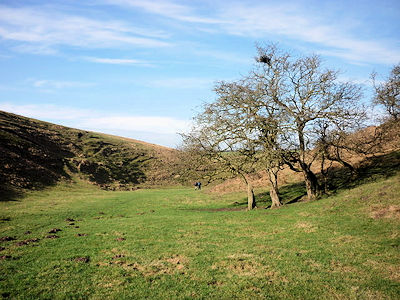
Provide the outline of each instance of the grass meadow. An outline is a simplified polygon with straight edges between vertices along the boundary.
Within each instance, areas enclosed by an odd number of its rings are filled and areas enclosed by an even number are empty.
[[[382,178],[313,202],[296,202],[275,210],[265,209],[245,211],[245,193],[235,193],[222,196],[192,189],[176,188],[122,192],[104,191],[82,182],[72,184],[61,183],[45,190],[30,192],[17,201],[0,201],[0,297],[17,299],[400,299],[400,174],[387,178]]]

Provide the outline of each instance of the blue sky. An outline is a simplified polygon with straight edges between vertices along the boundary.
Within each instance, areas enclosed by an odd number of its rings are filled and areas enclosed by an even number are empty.
[[[72,127],[124,136],[173,147],[179,144],[178,133],[189,128],[191,119],[202,103],[212,101],[215,97],[212,90],[215,81],[237,79],[248,72],[254,64],[255,44],[273,42],[300,54],[320,54],[326,66],[342,70],[341,79],[363,84],[366,91],[365,101],[369,100],[371,88],[369,78],[373,70],[385,77],[394,64],[400,62],[400,1],[318,1],[243,1],[113,0],[13,1],[0,1],[0,109]]]

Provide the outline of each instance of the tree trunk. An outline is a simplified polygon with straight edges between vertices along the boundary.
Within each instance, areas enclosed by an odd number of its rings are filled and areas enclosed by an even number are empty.
[[[282,206],[282,203],[279,196],[278,180],[277,182],[278,177],[278,173],[273,170],[267,170],[269,180],[271,184],[270,192],[271,202],[272,200],[271,208],[276,208]]]
[[[246,183],[247,187],[248,208],[248,210],[252,210],[252,209],[256,208],[256,202],[254,194],[253,187],[250,181],[250,180],[247,179],[245,175],[241,174],[240,175],[245,183]]]
[[[306,162],[306,149],[304,137],[304,133],[305,123],[298,121],[297,128],[297,133],[298,133],[300,153],[299,162],[302,172],[304,176],[306,187],[307,192],[308,200],[313,200],[317,198],[320,189],[317,178],[313,172],[311,171],[310,167]]]
[[[320,191],[320,187],[316,175],[307,167],[303,167],[304,164],[300,164],[302,165],[302,171],[304,176],[306,187],[307,192],[308,200],[315,200],[318,196]]]
[[[328,194],[328,180],[329,170],[332,165],[332,163],[331,161],[330,166],[326,167],[326,171],[325,168],[325,162],[327,158],[325,154],[326,152],[325,150],[321,157],[320,174],[322,175],[323,183],[323,192],[326,194]]]
[[[248,206],[248,210],[251,210],[255,208],[256,207],[256,203],[254,193],[253,188],[250,182],[248,182],[247,187]]]

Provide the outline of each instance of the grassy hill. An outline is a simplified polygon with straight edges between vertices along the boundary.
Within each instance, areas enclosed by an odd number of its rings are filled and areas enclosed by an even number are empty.
[[[62,183],[40,191],[29,192],[18,201],[0,203],[0,298],[25,299],[400,299],[400,174],[398,170],[386,175],[374,174],[352,188],[339,191],[336,195],[311,202],[291,202],[297,197],[297,193],[284,193],[286,206],[276,210],[262,209],[245,211],[246,194],[242,193],[227,194],[223,196],[185,188],[139,190],[131,192],[102,190],[81,180],[74,185]]]
[[[350,176],[346,170],[337,169],[332,179],[330,195],[313,202],[299,202],[305,192],[304,185],[289,173],[280,191],[285,206],[274,210],[260,208],[253,211],[246,211],[246,194],[234,189],[223,194],[217,187],[196,191],[187,188],[149,189],[136,190],[138,186],[155,186],[161,183],[172,185],[177,154],[174,150],[129,139],[68,128],[7,113],[0,112],[0,171],[2,186],[0,208],[0,298],[25,299],[320,299],[400,299],[400,152],[392,146],[378,155],[367,157],[357,165],[357,176]],[[270,203],[267,187],[260,185],[256,190],[259,207],[268,207]],[[23,195],[12,197],[11,191],[25,190]],[[398,141],[398,134],[392,139]]]
[[[54,184],[61,179],[70,179],[77,175],[87,179],[91,182],[108,189],[131,189],[141,185],[159,185],[165,183],[172,184],[174,162],[176,151],[168,148],[130,139],[74,129],[24,117],[9,113],[0,111],[0,190],[3,195],[7,194],[11,196],[22,189],[37,189]]]

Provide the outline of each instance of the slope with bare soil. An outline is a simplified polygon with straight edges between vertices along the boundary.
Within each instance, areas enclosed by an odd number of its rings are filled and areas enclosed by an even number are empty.
[[[140,185],[159,185],[166,182],[171,183],[172,174],[171,167],[175,162],[176,150],[139,141],[65,127],[4,112],[0,112],[0,189],[5,193],[9,193],[23,189],[36,189],[51,185],[63,178],[68,179],[76,174],[104,188],[113,189],[130,189]]]

